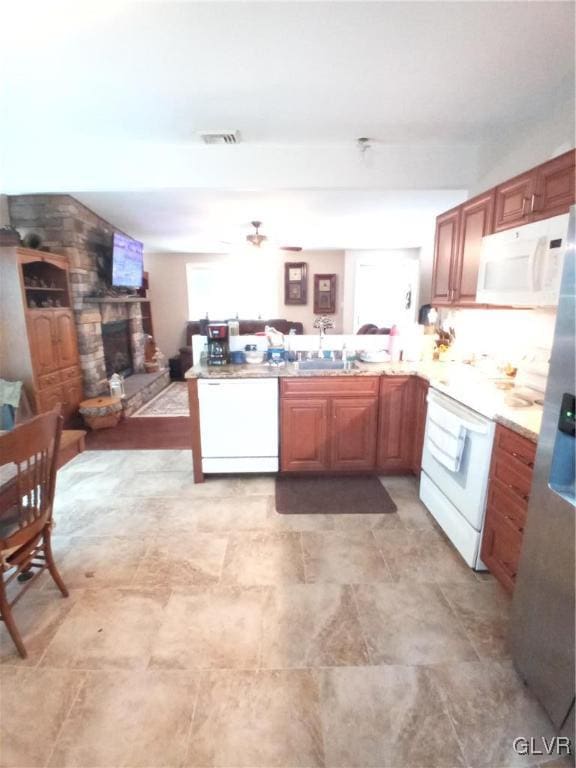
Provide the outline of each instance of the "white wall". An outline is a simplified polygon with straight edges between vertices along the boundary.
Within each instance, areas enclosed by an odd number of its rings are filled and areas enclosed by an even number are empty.
[[[556,104],[540,119],[528,121],[525,131],[516,125],[508,134],[500,134],[494,141],[485,143],[480,149],[479,158],[480,172],[476,181],[470,188],[470,197],[567,151],[575,146],[575,108],[573,82],[569,87],[558,92]]]
[[[186,267],[187,263],[218,261],[222,259],[223,255],[191,253],[145,253],[144,262],[149,275],[149,295],[151,302],[155,339],[161,350],[167,357],[177,353],[179,348],[185,344],[185,329],[188,318],[188,305]],[[313,306],[313,277],[315,273],[335,273],[337,277],[337,298],[334,333],[342,333],[344,262],[344,251],[303,251],[295,254],[281,254],[278,260],[279,277],[278,308],[278,317],[304,323],[304,331],[312,334],[314,317]],[[284,306],[284,263],[288,261],[305,261],[308,265],[308,301],[306,306]]]

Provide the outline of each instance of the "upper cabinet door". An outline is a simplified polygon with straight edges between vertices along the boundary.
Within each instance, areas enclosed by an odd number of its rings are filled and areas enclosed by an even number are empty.
[[[537,184],[534,196],[531,200],[531,207],[533,212],[532,220],[538,220],[565,213],[569,211],[570,206],[576,202],[576,187],[575,183],[576,163],[576,151],[572,150],[544,164],[538,168]]]
[[[30,345],[36,376],[40,376],[59,369],[59,362],[57,352],[57,347],[55,339],[56,335],[53,315],[53,311],[49,310],[45,312],[35,310],[28,312],[28,323],[30,338]]]
[[[537,169],[535,169],[500,185],[496,189],[494,232],[529,223],[531,219],[530,214],[536,190]]]
[[[456,208],[440,216],[436,219],[436,230],[431,303],[436,304],[446,304],[451,302],[454,293],[453,282],[454,277],[453,273],[455,261],[457,254],[459,229],[460,209]]]
[[[460,232],[454,282],[455,293],[454,298],[459,304],[474,303],[476,299],[476,293],[482,238],[492,232],[495,197],[495,188],[486,193],[468,201],[461,206]]]
[[[376,457],[376,441],[378,410],[378,402],[376,398],[333,398],[331,402],[331,469],[336,471],[357,470],[374,470]]]
[[[55,320],[55,330],[57,343],[59,366],[62,368],[74,365],[78,360],[78,353],[76,339],[76,334],[73,315],[73,311],[69,309],[54,312]]]

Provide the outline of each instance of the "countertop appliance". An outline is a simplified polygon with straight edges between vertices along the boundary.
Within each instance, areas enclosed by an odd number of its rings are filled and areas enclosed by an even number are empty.
[[[229,331],[227,323],[208,323],[207,328],[208,347],[207,358],[207,364],[213,366],[219,366],[228,364],[229,350]]]
[[[278,418],[278,380],[274,378],[252,379],[199,379],[198,384],[202,461],[203,473],[278,472],[278,447],[279,441]]]
[[[575,730],[574,704],[575,700],[575,525],[576,507],[575,484],[575,428],[574,403],[576,362],[575,358],[576,256],[576,206],[571,209],[566,255],[561,284],[554,338],[545,398],[542,427],[539,439],[522,549],[513,602],[512,629],[512,653],[517,669],[539,700],[561,734],[572,738]]]
[[[493,421],[466,407],[434,389],[429,389],[428,408],[422,460],[422,471],[420,481],[420,498],[432,514],[467,564],[476,570],[487,570],[480,558],[480,548],[485,515],[488,481],[495,427]]]
[[[556,306],[567,239],[568,214],[564,214],[484,237],[482,241],[476,299],[480,303],[534,307]]]

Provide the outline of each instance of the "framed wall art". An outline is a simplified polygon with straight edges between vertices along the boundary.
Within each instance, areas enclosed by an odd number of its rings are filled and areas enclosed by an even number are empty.
[[[314,277],[314,314],[332,314],[336,312],[336,274],[316,274]]]
[[[307,305],[307,263],[303,262],[285,262],[285,298],[284,303],[287,305]]]

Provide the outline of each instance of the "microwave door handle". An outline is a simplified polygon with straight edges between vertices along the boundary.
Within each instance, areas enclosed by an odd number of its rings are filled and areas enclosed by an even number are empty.
[[[546,237],[543,236],[539,238],[531,258],[531,286],[533,292],[539,291],[541,287],[541,262],[546,249]]]

